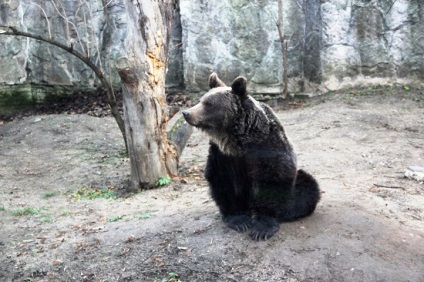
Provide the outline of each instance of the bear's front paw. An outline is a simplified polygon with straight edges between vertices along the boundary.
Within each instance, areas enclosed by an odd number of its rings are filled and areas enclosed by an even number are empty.
[[[275,218],[270,217],[262,215],[257,215],[255,224],[252,229],[250,234],[251,238],[257,241],[264,240],[266,240],[274,235],[278,232],[279,228],[279,224]]]
[[[253,225],[253,221],[250,216],[246,215],[230,215],[224,217],[223,220],[227,225],[230,228],[239,232],[244,232],[250,229]]]

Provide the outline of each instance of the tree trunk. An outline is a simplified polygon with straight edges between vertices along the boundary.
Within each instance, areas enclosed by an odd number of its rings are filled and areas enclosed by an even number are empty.
[[[124,112],[124,119],[120,116],[112,88],[104,75],[102,70],[93,63],[87,55],[81,53],[74,49],[72,44],[68,46],[49,38],[21,31],[11,26],[0,26],[0,35],[24,36],[47,42],[65,50],[77,57],[90,67],[103,84],[108,96],[109,105],[123,135],[129,155],[131,164],[131,179],[128,191],[137,191],[141,188],[152,188],[160,178],[177,175],[179,157],[193,129],[184,120],[181,116],[168,126],[169,132],[167,132],[167,125],[169,117],[165,96],[165,76],[168,53],[168,46],[175,7],[174,0],[125,0],[127,14],[127,36],[125,44],[126,55],[115,62],[122,81]]]
[[[128,151],[131,162],[131,179],[128,191],[134,191],[153,187],[159,178],[176,175],[179,154],[178,150],[167,137],[167,131],[168,113],[165,96],[165,79],[168,45],[174,9],[174,3],[170,0],[129,0],[125,2],[128,18],[128,31],[125,47],[126,56],[116,60],[116,66],[122,81],[123,94],[124,116],[128,147]]]

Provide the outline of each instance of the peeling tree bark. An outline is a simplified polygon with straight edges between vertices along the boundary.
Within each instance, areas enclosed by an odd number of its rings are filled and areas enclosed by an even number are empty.
[[[142,188],[152,188],[159,178],[177,174],[178,157],[180,153],[179,146],[175,146],[167,136],[167,125],[169,117],[165,96],[165,75],[167,62],[168,46],[174,12],[174,2],[170,0],[128,0],[125,2],[128,18],[127,38],[125,44],[126,56],[116,60],[116,67],[122,80],[124,113],[124,120],[127,138],[128,150],[131,162],[131,179],[128,191],[137,191]],[[180,125],[176,131],[181,129],[189,136],[192,130]],[[178,142],[185,141],[189,138],[184,138]]]

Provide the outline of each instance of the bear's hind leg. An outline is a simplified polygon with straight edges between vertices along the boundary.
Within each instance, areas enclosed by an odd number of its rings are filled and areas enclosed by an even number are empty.
[[[286,222],[295,220],[304,217],[311,215],[315,210],[316,206],[320,199],[320,190],[319,185],[313,176],[303,170],[298,170],[295,185],[293,196],[291,198],[285,205],[282,205],[279,209],[277,217],[280,222]]]

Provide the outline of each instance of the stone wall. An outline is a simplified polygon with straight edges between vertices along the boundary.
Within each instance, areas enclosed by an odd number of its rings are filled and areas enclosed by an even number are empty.
[[[424,2],[420,0],[283,0],[283,33],[290,38],[288,45],[289,92],[316,93],[364,83],[424,83]],[[282,91],[283,64],[281,47],[276,26],[277,0],[179,0],[179,14],[172,34],[167,85],[171,88],[184,88],[191,93],[206,91],[208,75],[215,70],[228,84],[239,74],[248,77],[250,91],[265,98],[277,95]],[[76,0],[49,1],[39,0],[5,0],[0,3],[0,25],[14,25],[21,29],[46,35],[62,42],[73,43],[76,48],[94,55],[96,62],[100,59],[106,72],[111,71],[114,82],[118,84],[120,80],[113,73],[113,60],[121,54],[126,29],[124,0],[103,1],[99,0],[84,1]],[[95,87],[97,83],[92,71],[82,63],[55,47],[30,39],[0,36],[0,86],[27,85],[55,85],[75,87]],[[102,3],[109,3],[105,8]]]
[[[283,0],[283,14],[284,34],[290,37],[288,48],[288,57],[289,91],[294,92],[313,92],[331,90],[360,83],[386,83],[395,81],[413,83],[419,83],[424,77],[424,2],[416,0]],[[180,0],[183,37],[184,80],[188,89],[195,91],[204,90],[206,78],[213,69],[229,82],[238,75],[244,75],[250,80],[249,87],[253,92],[260,94],[279,93],[282,86],[282,53],[275,22],[277,14],[277,0],[222,0],[200,1]]]
[[[408,81],[416,79],[424,81],[424,2],[420,0],[382,0],[378,1],[362,0],[355,1],[343,0],[327,1],[321,5],[323,24],[323,46],[321,54],[323,81],[330,89],[336,88],[341,84],[353,84],[360,81],[379,82]]]
[[[242,0],[222,0],[202,1],[200,5],[189,0],[181,0],[181,19],[183,30],[183,45],[184,77],[187,88],[193,91],[205,90],[207,78],[211,71],[215,71],[229,84],[236,76],[243,75],[249,79],[249,91],[264,94],[273,94],[282,92],[283,67],[281,46],[276,25],[277,15],[277,1],[259,0],[254,1]],[[305,32],[305,16],[303,12],[303,8],[294,1],[284,1],[283,12],[283,33],[291,38],[289,46],[289,63],[290,91],[298,91],[298,83],[302,84],[305,69],[319,69],[319,65],[315,66],[311,54],[319,50],[320,38],[320,17],[319,12],[313,15],[313,21],[317,23],[316,32],[311,34],[308,42],[318,45],[316,49],[310,48],[305,50],[307,44],[302,39]],[[315,73],[313,80],[320,81],[320,75]],[[306,6],[310,7],[314,1],[307,1]]]

